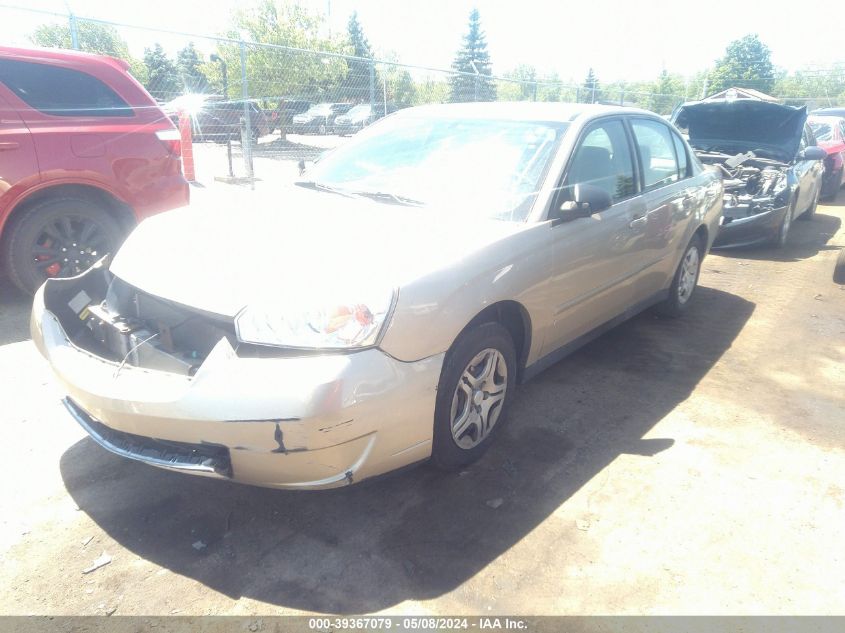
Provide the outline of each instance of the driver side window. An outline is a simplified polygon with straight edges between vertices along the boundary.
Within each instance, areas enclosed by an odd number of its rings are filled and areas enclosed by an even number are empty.
[[[623,124],[619,119],[597,123],[589,128],[575,151],[563,183],[562,201],[572,200],[574,184],[589,184],[605,190],[610,196],[614,203],[636,193],[636,187],[629,143]]]

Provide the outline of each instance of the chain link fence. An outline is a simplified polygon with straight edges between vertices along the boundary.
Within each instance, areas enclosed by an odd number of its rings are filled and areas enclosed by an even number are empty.
[[[231,160],[228,175],[254,176],[255,158],[294,160],[314,158],[326,149],[326,142],[318,137],[348,136],[395,110],[411,106],[436,103],[482,101],[536,101],[605,103],[643,107],[666,115],[678,104],[699,94],[662,94],[628,90],[623,86],[589,86],[530,78],[509,77],[408,65],[392,61],[357,57],[336,52],[307,50],[240,39],[153,29],[58,13],[0,5],[0,14],[13,11],[31,17],[32,28],[19,30],[9,43],[23,45],[35,44],[61,47],[117,56],[128,62],[131,72],[174,119],[179,111],[190,114],[194,141],[229,145]],[[128,42],[144,50],[143,56],[131,52]]]

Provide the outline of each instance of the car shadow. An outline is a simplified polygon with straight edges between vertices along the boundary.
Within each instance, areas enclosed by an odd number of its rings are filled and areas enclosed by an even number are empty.
[[[667,321],[647,312],[614,329],[518,389],[507,425],[485,457],[463,472],[445,473],[423,466],[347,488],[318,492],[292,492],[255,488],[168,472],[114,457],[86,438],[71,446],[61,458],[61,475],[72,498],[109,536],[136,555],[236,599],[243,596],[276,605],[313,612],[364,613],[387,608],[406,600],[426,600],[453,590],[503,554],[569,500],[571,496],[623,453],[650,456],[673,447],[673,438],[644,438],[651,428],[687,398],[732,343],[754,310],[754,304],[729,293],[703,286],[684,318]]]
[[[783,248],[761,247],[737,248],[722,248],[712,251],[721,256],[754,260],[777,261],[786,262],[803,260],[811,258],[823,251],[838,250],[839,247],[827,244],[841,227],[842,221],[839,217],[818,212],[811,221],[794,221],[791,226],[786,244]]]
[[[29,320],[32,303],[32,298],[26,295],[19,290],[6,278],[0,275],[0,325],[0,346],[30,339],[29,326]]]

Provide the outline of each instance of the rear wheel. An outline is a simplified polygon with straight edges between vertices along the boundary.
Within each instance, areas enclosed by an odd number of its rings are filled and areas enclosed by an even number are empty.
[[[114,251],[121,241],[123,236],[120,226],[104,209],[89,201],[72,198],[55,198],[43,201],[24,211],[11,227],[5,251],[7,271],[11,280],[24,292],[33,293],[49,277],[68,277],[82,273],[106,254]]]
[[[687,310],[696,289],[705,248],[704,241],[700,236],[696,235],[687,246],[679,264],[669,290],[669,296],[657,308],[660,314],[670,317],[677,317],[681,315]]]
[[[439,468],[454,469],[477,460],[487,449],[493,437],[502,427],[515,387],[516,359],[513,341],[507,329],[497,323],[484,323],[462,335],[447,355],[438,387],[435,413],[432,460]]]

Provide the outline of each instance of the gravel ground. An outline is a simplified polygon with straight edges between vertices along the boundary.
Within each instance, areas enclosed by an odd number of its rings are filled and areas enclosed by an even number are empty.
[[[508,425],[483,460],[462,473],[446,474],[424,467],[341,490],[301,493],[257,489],[161,471],[111,455],[92,443],[64,412],[49,370],[28,339],[28,301],[0,280],[0,442],[6,447],[0,500],[0,614],[278,614],[299,612],[489,614],[845,614],[845,557],[842,546],[845,506],[845,292],[830,279],[837,253],[844,244],[845,193],[836,205],[821,206],[814,222],[795,222],[787,249],[713,254],[705,260],[697,302],[683,319],[672,321],[642,313],[558,364],[518,390]],[[220,186],[208,186],[194,200],[227,199]],[[111,562],[88,574],[82,573],[105,553]],[[259,159],[257,175],[276,173]],[[232,199],[253,195],[243,188]],[[277,167],[290,174],[290,162]]]

